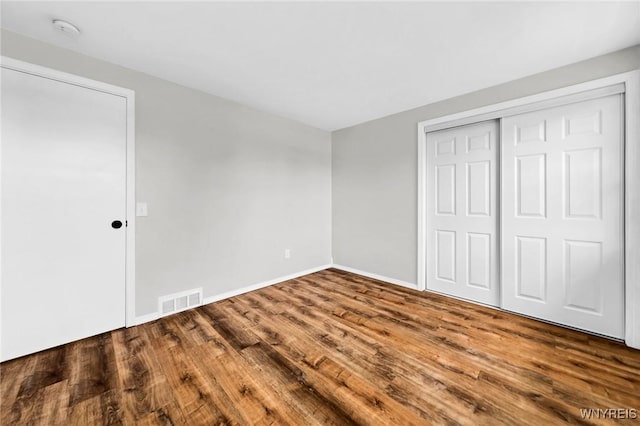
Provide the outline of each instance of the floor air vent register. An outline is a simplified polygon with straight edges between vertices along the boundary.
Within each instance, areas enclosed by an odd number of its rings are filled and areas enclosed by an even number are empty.
[[[197,288],[163,296],[158,299],[158,310],[160,316],[164,316],[179,312],[198,306],[202,304],[202,288]]]

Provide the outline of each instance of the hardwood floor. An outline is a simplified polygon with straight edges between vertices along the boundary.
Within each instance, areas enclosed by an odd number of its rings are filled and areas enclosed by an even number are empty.
[[[0,364],[1,424],[83,425],[104,424],[212,425],[217,424],[396,424],[521,424],[596,423],[602,420],[582,420],[580,408],[640,410],[640,352],[618,343],[441,296],[406,289],[337,270],[327,270],[138,326],[112,332]],[[639,418],[615,421],[638,425]]]

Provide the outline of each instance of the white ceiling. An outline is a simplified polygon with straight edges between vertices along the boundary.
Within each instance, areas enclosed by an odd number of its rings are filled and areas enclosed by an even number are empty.
[[[640,2],[496,3],[475,2],[467,3],[360,3],[316,2],[312,3],[114,2],[2,2],[2,27],[37,39],[175,82],[327,130],[334,130],[600,55],[640,43]],[[74,39],[53,29],[50,21],[54,18],[69,20],[81,29],[83,35]]]

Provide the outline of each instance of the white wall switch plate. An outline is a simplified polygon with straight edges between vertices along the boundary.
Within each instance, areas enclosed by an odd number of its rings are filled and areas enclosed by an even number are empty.
[[[285,249],[284,252],[284,257],[285,259],[289,259],[291,256],[291,250],[289,249]]]
[[[141,202],[137,203],[136,204],[136,216],[140,217],[144,217],[148,216],[148,207],[147,203]]]

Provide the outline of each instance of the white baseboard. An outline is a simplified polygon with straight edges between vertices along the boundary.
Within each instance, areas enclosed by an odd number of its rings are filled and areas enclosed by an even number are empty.
[[[153,321],[159,318],[160,316],[158,312],[153,312],[151,313],[135,317],[134,324],[134,325],[138,325],[149,322]]]
[[[321,266],[317,267],[291,274],[255,284],[216,295],[204,298],[203,304],[207,304],[222,300],[242,294],[253,291],[279,283],[323,270],[331,267],[331,264]]]
[[[204,305],[256,290],[276,284],[285,281],[293,279],[320,271],[332,267],[331,263],[321,266],[294,273],[289,275],[280,277],[248,286],[233,290],[213,296],[205,297],[202,304]],[[157,312],[153,312],[135,318],[135,325],[139,325],[144,323],[154,321],[162,316]]]
[[[417,289],[417,285],[415,284],[400,280],[364,271],[349,267],[336,264],[332,264],[331,267],[337,269],[371,278],[393,284],[408,288],[415,290]]]

